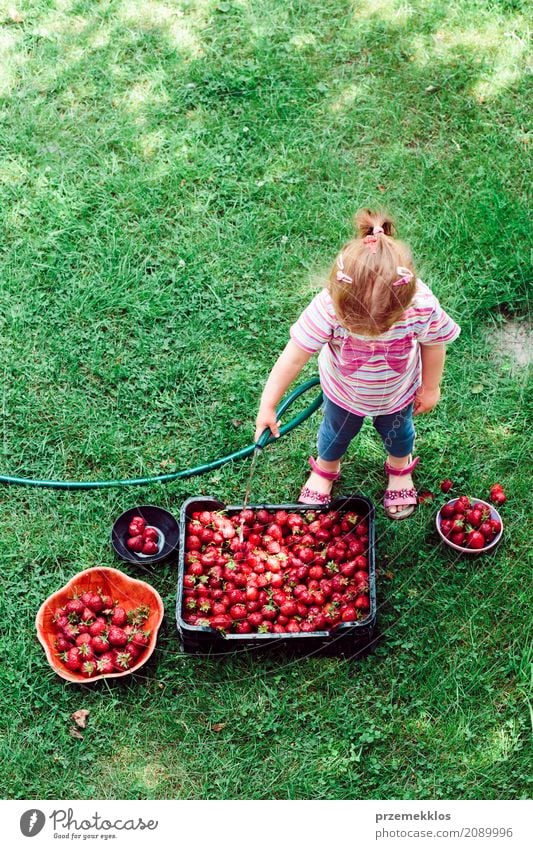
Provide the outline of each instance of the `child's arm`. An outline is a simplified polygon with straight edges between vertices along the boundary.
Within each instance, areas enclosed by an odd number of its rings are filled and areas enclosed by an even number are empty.
[[[444,367],[446,348],[444,343],[427,346],[420,344],[421,356],[422,374],[421,372],[422,384],[416,394],[414,408],[414,414],[418,414],[428,412],[436,406],[440,398],[440,383],[442,376]]]
[[[276,406],[289,386],[303,368],[312,355],[301,348],[290,340],[276,362],[272,369],[262,394],[256,422],[255,441],[268,426],[275,436],[279,437],[279,428],[276,419]]]

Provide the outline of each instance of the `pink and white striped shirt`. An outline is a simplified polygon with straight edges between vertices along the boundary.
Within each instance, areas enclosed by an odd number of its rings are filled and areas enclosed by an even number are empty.
[[[430,289],[421,281],[417,279],[417,288],[413,300],[400,319],[386,332],[376,337],[353,335],[341,325],[336,315],[330,295],[326,289],[317,294],[290,329],[291,340],[309,354],[320,351],[318,361],[322,390],[329,399],[342,408],[361,416],[374,416],[396,412],[411,402],[421,383],[420,344],[429,346],[453,341],[460,335],[460,328],[442,308]]]

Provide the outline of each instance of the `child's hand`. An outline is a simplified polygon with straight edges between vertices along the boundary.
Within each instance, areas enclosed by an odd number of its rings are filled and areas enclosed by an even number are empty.
[[[438,404],[441,393],[440,386],[438,386],[434,389],[429,389],[422,385],[418,390],[415,396],[414,407],[413,411],[415,415],[425,413],[430,411]]]
[[[281,422],[276,420],[276,411],[274,406],[261,406],[256,419],[255,441],[257,441],[267,426],[272,432],[275,437],[279,437],[279,426]]]

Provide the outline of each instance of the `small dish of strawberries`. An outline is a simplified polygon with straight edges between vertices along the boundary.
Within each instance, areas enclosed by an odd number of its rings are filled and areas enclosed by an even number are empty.
[[[503,523],[500,515],[494,506],[480,499],[474,499],[466,495],[461,495],[450,500],[440,508],[436,518],[436,526],[440,537],[450,547],[463,553],[472,554],[478,554],[493,549],[501,539],[503,532]],[[500,486],[497,491],[502,493],[504,499],[503,491]],[[504,503],[501,499],[497,503]]]
[[[177,548],[179,536],[179,527],[177,521],[171,513],[163,508],[155,505],[145,505],[131,508],[125,511],[115,522],[112,529],[111,538],[112,545],[117,556],[124,561],[136,564],[147,564],[160,562],[168,558]]]

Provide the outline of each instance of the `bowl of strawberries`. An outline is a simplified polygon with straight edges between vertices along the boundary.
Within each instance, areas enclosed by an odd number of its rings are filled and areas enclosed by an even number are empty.
[[[441,507],[436,517],[436,526],[438,534],[447,545],[459,552],[469,554],[477,554],[484,553],[494,548],[499,542],[503,533],[503,524],[501,516],[493,505],[480,499],[473,499],[466,495],[461,495],[452,499]]]
[[[111,543],[116,554],[120,559],[133,564],[147,564],[160,562],[171,556],[178,546],[179,534],[179,526],[173,515],[165,509],[154,505],[145,505],[131,508],[127,510],[118,517],[113,526],[111,536]]]
[[[37,635],[52,669],[65,680],[76,683],[89,683],[103,678],[122,677],[138,670],[153,653],[164,612],[163,602],[156,590],[144,581],[133,579],[115,568],[97,567],[78,573],[64,586],[48,598],[41,606],[36,617]]]

